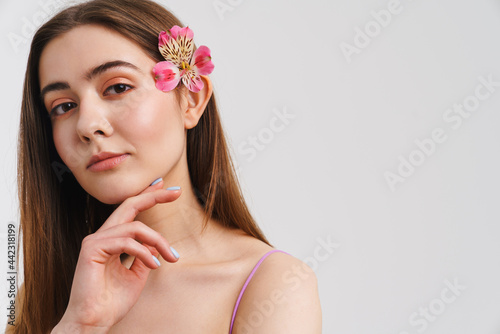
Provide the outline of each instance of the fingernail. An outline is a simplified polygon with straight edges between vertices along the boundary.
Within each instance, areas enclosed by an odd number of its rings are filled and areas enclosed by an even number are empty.
[[[174,187],[169,187],[165,189],[167,190],[179,190],[182,188],[179,186],[172,186]]]
[[[158,266],[159,267],[161,265],[158,259],[153,255],[152,254],[153,259]]]
[[[178,259],[180,257],[177,251],[172,247],[170,247],[171,250],[174,256]]]
[[[161,177],[159,178],[154,181],[153,182],[150,186],[152,186],[160,182],[161,180],[162,182],[162,178]]]

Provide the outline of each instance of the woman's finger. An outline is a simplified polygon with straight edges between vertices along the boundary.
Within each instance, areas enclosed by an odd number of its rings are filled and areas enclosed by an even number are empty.
[[[131,266],[129,270],[133,272],[140,277],[144,275],[147,275],[151,269],[146,266],[143,261],[136,257],[133,261]]]
[[[166,189],[159,189],[151,192],[143,193],[125,200],[109,217],[106,221],[96,232],[98,232],[123,223],[133,221],[139,213],[148,209],[159,203],[165,203],[175,201],[181,194],[181,189],[176,189],[172,190]]]
[[[149,246],[157,250],[160,255],[169,262],[176,262],[177,258],[172,251],[168,242],[161,234],[139,221],[134,221],[127,224],[120,224],[109,228],[100,232],[94,236],[94,238],[103,239],[109,239],[119,237],[125,237],[134,239],[144,244],[144,246]]]
[[[155,269],[159,267],[154,259],[152,253],[148,248],[131,238],[123,237],[118,238],[102,239],[93,238],[85,239],[82,245],[82,251],[89,250],[93,251],[93,252],[89,260],[96,263],[102,264],[107,262],[112,255],[119,255],[122,253],[126,253],[140,259],[145,265],[151,269]]]
[[[162,178],[158,178],[152,182],[152,184],[147,187],[140,193],[138,195],[145,193],[151,192],[160,189],[162,189],[164,183]]]

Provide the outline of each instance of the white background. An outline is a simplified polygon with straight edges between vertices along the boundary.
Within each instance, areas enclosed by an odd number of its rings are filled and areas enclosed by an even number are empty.
[[[374,14],[387,9],[391,1],[345,0],[328,1],[242,0],[198,1],[161,1],[194,30],[196,44],[210,46],[215,66],[213,78],[225,128],[231,143],[248,203],[272,244],[313,265],[318,278],[323,312],[323,332],[349,334],[500,333],[500,235],[498,202],[500,198],[499,124],[500,86],[478,88],[483,97],[488,94],[461,124],[443,119],[454,104],[473,103],[479,76],[500,83],[500,2],[492,0],[459,1],[401,0],[385,26],[375,23]],[[6,226],[10,221],[18,222],[16,198],[16,141],[23,79],[29,44],[14,45],[9,39],[15,34],[22,37],[45,11],[55,11],[49,0],[4,1],[0,3],[1,116],[1,229],[0,287],[1,305],[7,305]],[[420,164],[391,188],[384,175],[388,172],[396,174],[403,158]],[[428,141],[436,128],[445,140],[423,154],[414,141]],[[292,114],[286,124],[278,122],[279,130],[270,130],[276,112]],[[357,46],[359,50],[347,58],[341,50],[342,43]],[[251,137],[260,138],[255,158],[250,160]],[[338,246],[329,253],[321,246],[329,241]],[[372,36],[362,40],[358,31],[366,28]],[[461,286],[454,293],[445,282]],[[216,11],[216,4],[226,4],[225,11]],[[6,317],[1,317],[2,329]]]

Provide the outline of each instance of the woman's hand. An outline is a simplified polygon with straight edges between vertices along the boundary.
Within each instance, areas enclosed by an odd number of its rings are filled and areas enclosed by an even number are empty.
[[[146,281],[150,271],[158,267],[153,256],[160,255],[169,262],[176,262],[177,260],[168,243],[160,234],[144,224],[134,220],[138,213],[148,209],[159,203],[173,202],[181,195],[181,190],[167,190],[161,189],[163,182],[158,183],[149,187],[141,193],[124,201],[110,216],[98,231],[88,236],[83,240],[73,282],[68,306],[62,320],[51,333],[86,333],[105,333],[125,316],[137,301]],[[136,258],[129,270],[120,262],[120,253],[126,253]]]

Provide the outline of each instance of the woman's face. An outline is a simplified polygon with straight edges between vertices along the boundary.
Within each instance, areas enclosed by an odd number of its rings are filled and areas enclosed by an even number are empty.
[[[51,116],[54,142],[59,155],[72,172],[80,184],[90,195],[107,204],[115,204],[138,193],[159,177],[163,177],[166,184],[185,178],[187,170],[180,160],[185,153],[185,136],[184,113],[187,103],[184,99],[178,100],[174,91],[166,93],[156,89],[152,69],[156,62],[147,56],[136,44],[117,33],[102,27],[89,25],[75,28],[51,41],[44,50],[41,57],[39,71],[43,102]],[[101,161],[93,164],[95,160]]]

